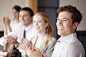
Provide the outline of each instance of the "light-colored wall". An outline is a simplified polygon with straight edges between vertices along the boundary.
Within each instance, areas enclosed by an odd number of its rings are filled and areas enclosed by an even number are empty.
[[[7,17],[8,16],[11,20],[12,18],[11,14],[12,12],[12,7],[15,5],[20,5],[22,7],[29,6],[28,2],[29,4],[29,0],[0,0],[0,31],[3,31],[4,30],[3,27],[4,29],[2,21],[3,17]]]
[[[59,0],[59,5],[62,6],[67,5],[71,5],[75,6],[79,9],[83,16],[83,18],[77,29],[81,31],[85,31],[84,30],[86,31],[86,5],[85,7],[86,3],[86,0]]]

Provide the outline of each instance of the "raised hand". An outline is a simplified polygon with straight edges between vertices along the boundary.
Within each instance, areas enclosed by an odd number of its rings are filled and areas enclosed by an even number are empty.
[[[5,24],[8,26],[10,26],[10,21],[11,21],[7,16],[5,19]]]
[[[26,48],[27,54],[29,57],[45,57],[45,53],[39,52],[41,51],[37,48],[33,46],[32,48],[27,46]]]
[[[32,46],[32,42],[27,39],[22,38],[21,41],[21,43],[20,43],[23,49],[26,50],[26,46],[32,47],[30,46]]]
[[[3,17],[3,24],[6,29],[5,17]]]
[[[17,42],[17,37],[12,38],[11,36],[7,36],[6,41],[8,43],[12,44],[16,44]]]

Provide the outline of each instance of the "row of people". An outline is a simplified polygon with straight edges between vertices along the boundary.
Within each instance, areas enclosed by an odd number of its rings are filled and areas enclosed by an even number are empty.
[[[28,7],[25,7],[21,9],[20,10],[19,14],[20,26],[16,27],[18,28],[15,27],[16,29],[9,33],[5,36],[1,38],[0,39],[1,43],[0,41],[0,45],[4,46],[8,44],[15,45],[16,48],[19,49],[20,53],[21,51],[22,57],[85,57],[85,52],[83,46],[77,38],[76,33],[75,34],[77,27],[81,21],[82,19],[82,15],[79,10],[75,9],[77,8],[70,5],[66,5],[68,6],[64,6],[57,9],[57,11],[58,15],[56,24],[57,28],[58,35],[62,36],[57,40],[52,36],[53,30],[53,28],[49,21],[49,19],[48,15],[42,12],[39,12],[34,15],[33,11]],[[13,47],[10,48],[13,49]],[[32,23],[33,20],[33,25]]]

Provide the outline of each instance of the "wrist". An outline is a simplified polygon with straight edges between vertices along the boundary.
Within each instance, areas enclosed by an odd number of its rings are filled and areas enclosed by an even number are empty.
[[[7,44],[6,39],[3,43],[6,45]]]
[[[10,26],[10,24],[6,26],[9,28]]]

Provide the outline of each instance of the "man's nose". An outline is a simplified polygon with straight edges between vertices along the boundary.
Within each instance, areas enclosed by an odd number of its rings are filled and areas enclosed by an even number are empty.
[[[24,20],[24,17],[22,15],[21,19]]]
[[[61,20],[59,20],[59,22],[58,20],[56,24],[59,25],[63,25],[63,21]]]

